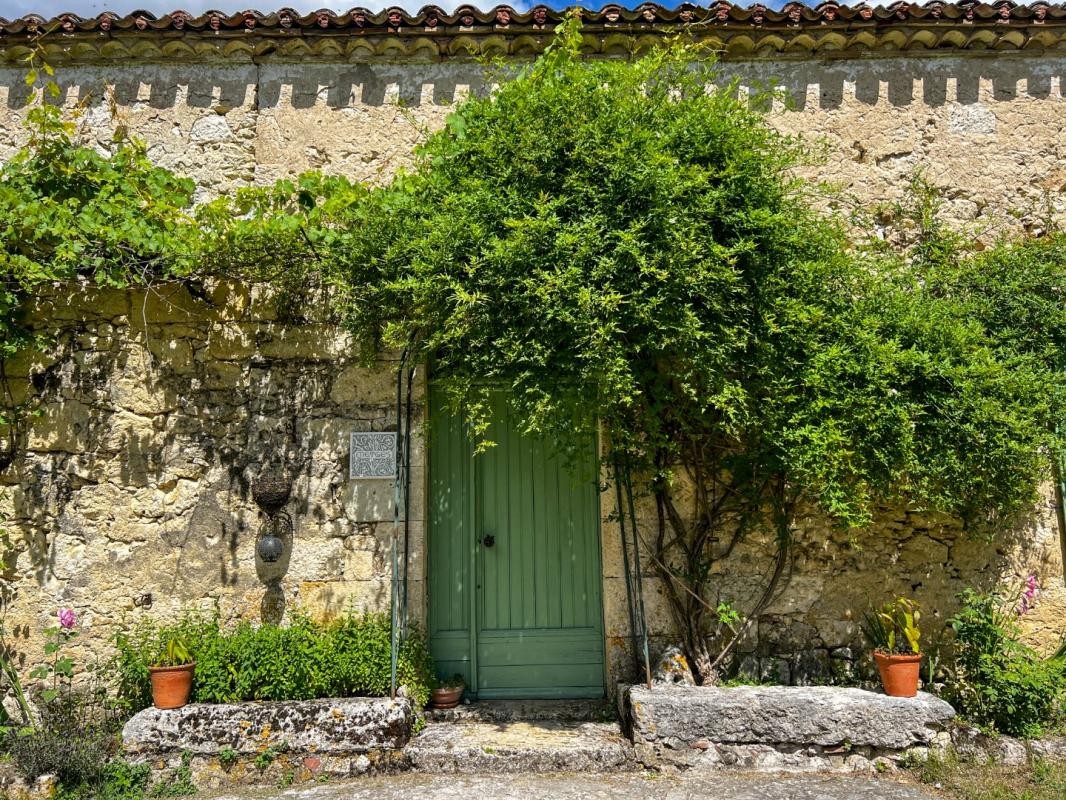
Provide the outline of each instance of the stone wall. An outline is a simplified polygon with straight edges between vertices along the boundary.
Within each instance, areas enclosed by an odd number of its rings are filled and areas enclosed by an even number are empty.
[[[353,606],[382,608],[388,599],[387,550],[392,528],[391,485],[346,480],[348,432],[394,429],[392,363],[370,371],[356,366],[347,337],[313,306],[298,320],[250,288],[209,284],[196,292],[164,286],[147,293],[78,292],[41,298],[33,313],[39,328],[58,337],[53,353],[7,365],[17,393],[35,385],[45,399],[25,456],[2,474],[12,549],[5,555],[5,585],[16,595],[8,607],[7,633],[32,662],[57,605],[74,606],[97,641],[125,616],[172,615],[184,606],[220,603],[226,616],[276,618],[299,604],[322,616]],[[845,210],[897,199],[915,169],[944,189],[949,217],[980,235],[1040,227],[1045,205],[1053,218],[1066,223],[1066,55],[980,54],[726,62],[722,73],[747,85],[780,85],[789,99],[772,110],[773,124],[824,146],[826,162],[807,171],[840,191],[825,203]],[[68,104],[80,104],[85,137],[105,147],[118,124],[146,140],[153,160],[196,179],[200,198],[314,168],[379,182],[410,162],[413,145],[442,124],[453,101],[486,86],[481,67],[468,63],[287,63],[257,62],[61,66],[58,77]],[[952,521],[886,509],[859,538],[835,532],[815,518],[803,519],[790,589],[769,609],[744,655],[745,670],[790,681],[821,680],[852,667],[858,641],[856,619],[869,603],[897,593],[913,594],[927,607],[931,641],[964,585],[989,587],[1037,573],[1045,590],[1026,622],[1038,644],[1060,636],[1066,605],[1061,549],[1049,494],[1028,521],[997,542],[974,541]],[[280,452],[298,474],[293,509],[298,534],[278,594],[265,592],[266,566],[254,560],[254,536],[260,521],[249,496],[248,481]],[[603,495],[604,591],[611,685],[632,672],[624,580],[610,492]],[[9,156],[23,139],[26,93],[21,70],[0,69],[0,158]],[[744,608],[767,568],[765,543],[754,540],[723,567],[722,594]],[[415,447],[413,608],[423,609],[421,448]],[[669,631],[670,620],[654,576],[647,575],[648,617],[656,631]]]
[[[29,355],[5,366],[16,397],[32,390],[41,396],[43,415],[30,426],[25,453],[3,473],[3,505],[10,546],[5,555],[4,587],[14,596],[7,608],[7,634],[31,661],[40,654],[40,635],[61,605],[74,608],[89,636],[78,640],[84,647],[110,634],[116,624],[143,616],[171,618],[187,607],[219,607],[226,618],[279,619],[299,605],[319,618],[351,609],[387,610],[389,599],[389,550],[394,518],[391,480],[348,480],[349,432],[395,430],[395,365],[385,362],[370,370],[356,364],[349,339],[311,304],[300,321],[281,321],[275,302],[249,287],[216,284],[188,289],[163,285],[148,292],[88,291],[38,298],[32,318],[54,342],[47,355]],[[286,556],[275,565],[256,560],[255,539],[263,520],[250,495],[250,482],[264,470],[281,466],[296,478],[290,505],[296,535]],[[422,606],[421,526],[423,449],[417,437],[412,452],[412,605],[420,617]],[[421,385],[413,418],[420,425]]]
[[[733,667],[753,677],[773,682],[808,684],[862,680],[876,674],[863,644],[859,623],[865,610],[897,596],[913,597],[923,606],[923,646],[935,657],[946,636],[946,623],[957,607],[956,594],[969,586],[986,591],[1001,587],[1018,593],[1027,574],[1037,575],[1043,589],[1037,605],[1021,620],[1032,644],[1046,651],[1056,649],[1066,633],[1066,600],[1059,535],[1052,492],[1048,491],[1029,517],[993,540],[965,531],[957,520],[913,511],[881,509],[868,529],[859,532],[836,529],[815,513],[798,518],[791,576],[776,600],[770,604],[741,645]],[[753,606],[772,568],[773,540],[754,536],[715,567],[717,596],[743,610]],[[605,522],[605,591],[610,646],[617,674],[634,676],[621,556],[615,527]],[[650,631],[669,631],[672,624],[661,581],[646,567],[643,582]],[[645,536],[654,536],[654,512],[642,515],[641,528]],[[652,656],[670,642],[669,636],[652,636]],[[605,499],[604,510],[613,510],[613,500]]]

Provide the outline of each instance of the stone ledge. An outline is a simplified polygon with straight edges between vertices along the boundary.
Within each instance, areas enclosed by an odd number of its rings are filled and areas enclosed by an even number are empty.
[[[650,767],[663,763],[690,765],[713,762],[724,766],[765,767],[766,755],[773,753],[791,758],[772,758],[776,765],[802,767],[810,757],[814,768],[869,768],[878,759],[950,744],[947,726],[956,713],[949,704],[923,692],[913,699],[897,698],[853,688],[768,686],[727,688],[664,686],[628,688],[628,721],[638,759]],[[796,764],[777,764],[784,759]]]
[[[401,750],[410,739],[414,718],[411,701],[403,698],[346,698],[337,699],[229,704],[192,704],[176,710],[145,709],[132,717],[123,728],[123,746],[129,756],[150,759],[185,753],[197,756],[215,756],[228,747],[238,756],[256,755],[268,749],[302,755],[339,756]]]
[[[406,747],[405,754],[414,770],[435,774],[498,774],[567,772],[572,773],[597,773],[629,770],[635,767],[629,742],[623,737],[617,724],[555,720],[531,719],[489,722],[466,721],[431,723]]]

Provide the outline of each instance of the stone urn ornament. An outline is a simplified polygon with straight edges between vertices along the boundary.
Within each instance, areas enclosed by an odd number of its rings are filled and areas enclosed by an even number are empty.
[[[155,665],[149,667],[153,704],[157,708],[167,710],[181,708],[189,702],[196,663],[186,643],[180,637],[174,636],[167,642]]]
[[[441,681],[431,692],[431,708],[442,710],[453,709],[459,705],[465,688],[465,679],[461,674],[457,674],[445,681]]]
[[[879,610],[867,612],[862,625],[863,632],[873,647],[873,657],[878,669],[884,691],[888,696],[909,698],[917,696],[922,656],[920,645],[920,612],[918,603],[903,596],[883,605]]]

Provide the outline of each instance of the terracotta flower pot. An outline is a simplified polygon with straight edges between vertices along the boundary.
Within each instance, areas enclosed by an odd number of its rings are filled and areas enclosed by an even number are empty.
[[[873,655],[878,666],[883,687],[887,695],[897,697],[913,697],[917,694],[919,678],[919,671],[922,654],[886,654],[875,650]]]
[[[172,709],[179,708],[187,704],[190,696],[195,666],[194,662],[184,665],[165,667],[150,667],[150,673],[152,688],[153,703],[156,708],[163,709]]]
[[[449,709],[457,707],[462,697],[464,687],[449,687],[433,689],[431,695],[431,704],[434,709]]]

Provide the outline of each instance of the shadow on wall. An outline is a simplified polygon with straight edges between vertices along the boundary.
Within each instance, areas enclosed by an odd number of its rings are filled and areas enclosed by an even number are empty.
[[[317,64],[304,66],[192,67],[184,69],[153,65],[140,69],[111,70],[88,67],[58,68],[56,78],[64,98],[73,103],[101,97],[105,86],[111,85],[117,105],[126,107],[141,103],[160,110],[183,106],[205,109],[255,107],[260,111],[284,107],[306,109],[321,105],[333,109],[361,106],[376,107],[395,104],[408,108],[426,104],[449,105],[469,93],[479,94],[487,91],[484,69],[475,64],[437,65],[339,65],[327,68]],[[27,106],[32,90],[26,85],[22,71],[0,69],[0,91],[7,93],[7,107],[17,110]]]
[[[779,62],[723,63],[723,75],[762,86],[781,86],[791,108],[797,111],[812,109],[832,111],[853,100],[859,104],[871,106],[886,102],[895,107],[904,107],[916,104],[937,108],[950,102],[968,105],[987,100],[1007,102],[1023,97],[1038,99],[1062,98],[1066,92],[1066,58],[1001,57],[997,59],[953,58],[938,59],[899,58],[828,62],[797,62],[786,67]]]
[[[389,424],[389,404],[353,406],[335,385],[345,365],[344,338],[331,324],[284,324],[258,299],[238,320],[219,325],[217,307],[182,288],[171,293],[105,292],[79,299],[42,297],[34,318],[55,337],[48,357],[29,355],[8,365],[14,378],[34,385],[44,415],[31,427],[26,448],[0,478],[11,498],[12,513],[5,525],[17,550],[10,565],[5,552],[5,579],[15,591],[14,621],[34,620],[57,604],[93,609],[105,618],[136,606],[135,598],[150,595],[181,604],[228,596],[238,603],[256,603],[263,619],[276,621],[286,613],[285,592],[280,588],[294,544],[267,576],[253,554],[262,519],[251,498],[250,483],[265,466],[282,462],[295,479],[290,511],[294,512],[297,560],[324,549],[319,533],[328,529],[333,537],[353,533],[339,490],[347,479],[346,430],[381,429]],[[236,306],[249,308],[247,295]]]
[[[57,77],[65,98],[73,102],[100,95],[106,82],[113,82],[116,103],[125,107],[142,103],[157,110],[181,105],[205,109],[253,107],[261,111],[286,108],[305,109],[321,106],[332,109],[397,104],[407,108],[450,104],[468,92],[483,93],[488,89],[485,69],[475,64],[269,65],[175,67],[151,64],[137,69],[115,68],[61,67]],[[898,107],[919,103],[933,108],[953,101],[967,106],[985,98],[1008,102],[1021,96],[1039,99],[1062,96],[1066,86],[1066,57],[1005,55],[997,52],[996,57],[880,58],[829,61],[779,61],[723,62],[722,74],[749,83],[781,86],[797,111],[812,107],[831,111],[852,99],[867,106],[885,102]],[[24,108],[30,93],[19,70],[1,70],[0,85],[10,109]],[[981,96],[982,84],[991,85],[991,98]]]

